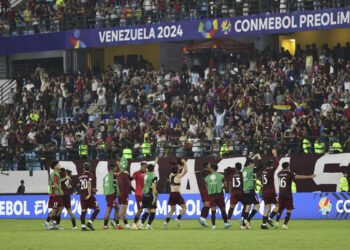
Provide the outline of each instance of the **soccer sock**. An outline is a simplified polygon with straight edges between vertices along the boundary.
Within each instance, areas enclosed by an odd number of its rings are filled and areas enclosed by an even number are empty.
[[[140,219],[138,218],[140,217],[135,217],[134,220],[135,225],[138,221]]]
[[[94,210],[94,211],[92,215],[90,220],[93,221],[95,220],[100,211],[101,210]]]
[[[223,208],[220,208],[221,214],[222,212],[222,217],[225,223],[227,223],[227,214],[225,210],[225,207],[221,207]]]
[[[150,213],[145,212],[142,217],[141,222],[143,224],[144,224],[149,214]]]
[[[49,214],[46,220],[47,223],[49,223],[52,218],[52,216],[51,218]]]
[[[201,211],[201,218],[207,219],[206,218],[208,217],[209,211],[210,208],[208,207],[203,207]]]
[[[211,213],[211,217],[212,225],[215,226],[216,216],[216,211]]]
[[[181,220],[182,216],[180,213],[177,217],[178,220]]]
[[[274,217],[277,213],[273,211],[271,212],[269,217],[271,218],[269,219],[273,219]]]
[[[169,223],[170,219],[170,218],[167,217],[166,219],[166,223]]]
[[[117,218],[118,219],[114,219],[117,225],[119,225],[119,219]]]
[[[228,212],[228,219],[230,220],[232,217],[234,209],[230,207],[229,211]]]
[[[267,216],[263,216],[263,225],[266,225],[267,220]]]
[[[155,213],[153,212],[151,212],[149,218],[148,225],[151,225],[155,217]]]
[[[249,221],[254,217],[257,212],[258,211],[254,209],[254,211],[253,209],[250,215],[249,214],[248,221]]]
[[[276,222],[279,222],[281,215],[281,213],[277,214]]]
[[[76,222],[75,218],[73,219],[71,219],[72,225],[74,227],[76,227]]]
[[[104,219],[104,227],[107,227],[108,223],[108,219]]]
[[[246,220],[248,216],[248,213],[246,212],[242,212],[243,221],[244,220]]]
[[[85,223],[86,211],[85,212],[81,212],[81,218],[80,216],[82,226],[86,227],[85,226]]]
[[[128,224],[128,220],[126,219],[123,220],[123,221],[126,226]]]
[[[57,224],[60,224],[61,216],[60,214],[59,216],[57,216],[56,220]]]
[[[291,214],[290,212],[287,212],[285,217],[284,224],[287,225],[289,221]]]

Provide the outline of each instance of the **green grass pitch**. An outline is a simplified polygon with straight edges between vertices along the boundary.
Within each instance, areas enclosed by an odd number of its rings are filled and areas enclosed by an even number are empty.
[[[153,225],[154,231],[111,230],[107,231],[102,230],[103,220],[94,221],[95,232],[81,232],[79,220],[77,219],[79,230],[72,230],[70,220],[62,220],[61,225],[66,229],[57,231],[46,231],[42,225],[45,220],[0,219],[0,249],[46,249],[85,249],[89,250],[106,249],[176,249],[180,250],[195,249],[208,250],[219,249],[255,249],[325,249],[329,250],[342,249],[350,249],[349,235],[350,231],[350,220],[291,220],[289,224],[289,230],[260,230],[261,220],[252,220],[252,230],[239,231],[239,224],[237,220],[232,221],[234,225],[229,229],[224,229],[222,220],[217,220],[217,230],[212,232],[210,218],[208,221],[210,228],[204,228],[195,220],[181,220],[181,228],[177,227],[174,221],[170,221],[168,231],[163,228],[163,220],[155,220]]]

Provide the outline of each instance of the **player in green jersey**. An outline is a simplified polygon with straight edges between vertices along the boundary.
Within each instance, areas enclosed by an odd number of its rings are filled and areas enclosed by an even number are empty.
[[[219,207],[220,210],[225,224],[225,228],[228,228],[232,226],[232,222],[228,221],[226,212],[225,207],[225,203],[223,190],[223,186],[225,182],[226,182],[223,174],[217,173],[218,167],[217,165],[211,165],[210,169],[210,173],[205,179],[206,185],[208,192],[209,199],[209,203],[211,210],[212,229],[216,231],[216,207]]]
[[[255,215],[258,211],[260,207],[260,203],[255,191],[257,175],[256,174],[259,170],[263,168],[263,164],[262,163],[260,154],[257,154],[252,158],[248,158],[245,164],[245,167],[242,171],[243,177],[243,191],[244,195],[245,211],[242,212],[241,229],[245,227],[250,230],[250,221]],[[257,158],[260,162],[258,166],[255,166],[254,162],[254,158]],[[254,208],[250,214],[249,214],[252,204],[254,204]]]
[[[148,171],[144,177],[144,187],[142,191],[143,195],[142,206],[145,210],[145,212],[142,217],[142,218],[139,229],[143,230],[144,228],[144,224],[149,215],[149,218],[148,223],[146,229],[149,230],[153,230],[151,226],[152,223],[155,217],[157,205],[157,201],[156,199],[158,195],[157,190],[157,183],[158,179],[155,173],[154,174],[155,166],[156,165],[150,164],[147,167]]]

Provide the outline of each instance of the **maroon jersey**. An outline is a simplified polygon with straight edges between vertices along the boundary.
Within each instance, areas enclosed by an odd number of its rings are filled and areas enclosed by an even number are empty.
[[[128,174],[124,173],[123,173],[116,178],[118,178],[118,182],[119,190],[121,194],[129,194],[131,189],[131,182]]]
[[[88,181],[91,181],[92,183],[93,175],[90,171],[89,173],[81,173],[83,174],[79,176],[78,179],[80,183],[80,196],[85,199],[88,195]],[[93,192],[91,190],[91,196],[93,196]]]
[[[277,168],[278,168],[279,162],[278,158],[277,157],[273,160],[275,160],[275,162],[273,166],[269,168],[265,168],[262,172],[262,182],[263,186],[262,191],[264,193],[275,193],[274,176],[274,174]]]
[[[292,181],[296,179],[295,178],[296,174],[294,172],[290,171],[281,171],[278,173],[279,183],[279,196],[282,196],[287,197],[292,196],[292,189],[291,191]]]
[[[200,176],[198,180],[199,180],[198,183],[198,185],[200,190],[204,190],[205,189],[206,191],[206,184],[205,180],[206,176],[210,174],[210,172],[205,170],[201,171],[199,174]]]
[[[242,172],[238,171],[233,172],[235,173],[229,175],[229,180],[231,183],[231,193],[239,193],[243,191],[243,179]]]
[[[72,180],[68,179],[62,182],[61,183],[61,188],[63,191],[65,195],[70,194],[70,190],[72,190],[67,188],[70,184],[71,186],[71,181]],[[67,176],[67,174],[65,173],[60,173],[60,176],[61,180]]]

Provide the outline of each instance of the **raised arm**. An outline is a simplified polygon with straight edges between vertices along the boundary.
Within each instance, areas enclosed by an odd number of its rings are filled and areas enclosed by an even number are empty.
[[[276,149],[272,149],[272,153],[274,158],[274,164],[273,168],[276,169],[278,168],[279,164],[279,160],[277,154],[277,150]]]
[[[183,159],[182,158],[183,167],[184,166],[182,171],[178,176],[177,174],[176,178],[181,178],[188,172],[188,168],[185,160]]]
[[[312,179],[316,177],[316,175],[314,174],[312,175],[296,175],[295,178],[296,180],[305,179]]]

